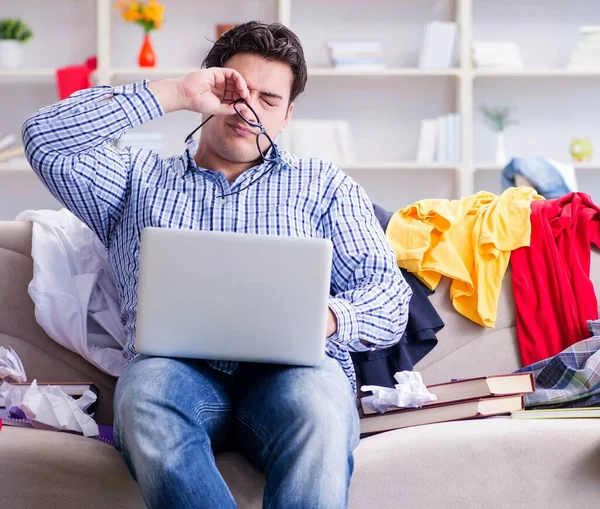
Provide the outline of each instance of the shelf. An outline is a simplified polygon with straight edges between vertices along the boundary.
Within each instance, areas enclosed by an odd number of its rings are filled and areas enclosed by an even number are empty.
[[[12,172],[23,173],[32,173],[33,175],[33,170],[26,160],[16,160],[10,161],[0,163],[0,173]]]
[[[539,77],[600,77],[600,69],[578,69],[556,68],[533,68],[529,69],[473,69],[473,78],[484,77],[497,77],[516,78]]]
[[[183,76],[191,72],[200,69],[198,68],[189,67],[175,68],[145,68],[136,67],[132,68],[115,68],[108,71],[111,77],[122,77],[144,79],[171,78]]]
[[[431,77],[435,76],[446,77],[455,77],[460,74],[460,70],[455,68],[451,69],[430,69],[408,68],[392,68],[379,70],[359,69],[338,69],[330,67],[324,67],[320,68],[308,68],[308,75],[312,77],[403,77]],[[148,78],[165,78],[182,76],[197,69],[192,67],[184,68],[116,68],[109,71],[111,77]]]
[[[425,170],[446,170],[450,171],[458,169],[460,163],[421,163],[406,161],[376,161],[370,162],[359,162],[351,164],[341,165],[339,167],[345,171],[358,171],[362,170],[366,171],[389,170],[400,170],[404,171]]]
[[[475,165],[475,171],[501,171],[505,165],[498,164],[494,163],[483,163]],[[575,170],[591,170],[593,171],[600,170],[600,162],[593,163],[592,162],[588,163],[565,163],[568,164],[572,164]]]
[[[308,75],[316,77],[339,77],[362,76],[379,77],[377,76],[394,77],[431,77],[435,76],[446,77],[455,77],[460,74],[460,70],[456,68],[444,69],[399,68],[388,68],[379,70],[375,69],[351,69],[347,68],[341,69],[330,67],[308,68]]]
[[[55,77],[56,73],[56,69],[50,68],[15,68],[13,69],[0,69],[0,79],[14,78],[18,79],[31,78],[51,78]]]

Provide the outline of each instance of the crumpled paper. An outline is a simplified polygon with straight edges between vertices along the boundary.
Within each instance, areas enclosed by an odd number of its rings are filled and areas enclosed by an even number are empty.
[[[0,347],[0,380],[5,380],[10,382],[25,383],[27,380],[24,368],[20,359],[14,350],[10,347],[7,349],[3,347]]]
[[[383,413],[391,407],[400,408],[418,408],[429,402],[436,401],[437,397],[433,393],[429,392],[423,381],[420,373],[413,371],[404,371],[395,373],[394,377],[397,383],[394,388],[385,387],[370,385],[365,385],[360,388],[364,392],[372,392],[373,395],[362,398],[363,404],[379,413]]]
[[[63,390],[56,386],[48,386],[38,387],[35,379],[24,393],[21,387],[12,385],[6,382],[0,385],[0,393],[5,399],[5,407],[12,413],[21,411],[35,428],[77,432],[89,437],[99,435],[99,428],[93,418],[84,412],[97,400],[96,394],[88,390],[77,400],[66,394]]]

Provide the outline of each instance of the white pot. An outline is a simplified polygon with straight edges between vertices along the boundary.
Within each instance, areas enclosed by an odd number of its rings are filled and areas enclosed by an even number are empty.
[[[14,68],[19,66],[21,62],[22,49],[21,47],[22,43],[12,40],[0,40],[0,68]]]

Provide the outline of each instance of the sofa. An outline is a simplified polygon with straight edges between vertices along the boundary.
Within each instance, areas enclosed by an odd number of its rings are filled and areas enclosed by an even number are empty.
[[[388,432],[363,439],[355,452],[355,469],[350,491],[349,508],[408,509],[449,509],[537,507],[556,509],[595,507],[600,499],[600,421],[592,419],[537,421],[516,421],[507,416],[486,419],[444,423]],[[139,489],[116,450],[103,442],[73,434],[5,426],[0,432],[0,506],[17,508],[72,509],[132,509],[145,507]],[[0,345],[13,347],[21,358],[29,378],[47,382],[93,381],[100,390],[96,418],[99,423],[110,423],[112,419],[112,401],[115,379],[97,370],[77,355],[63,348],[50,339],[36,323],[33,304],[26,289],[32,277],[31,224],[24,222],[0,222]],[[460,316],[453,310],[448,295],[448,281],[443,281],[431,299],[447,326],[438,334],[439,344],[416,367],[428,384],[451,379],[512,372],[520,366],[516,335],[510,272],[503,283],[496,328],[485,329]],[[217,464],[241,509],[261,508],[264,476],[238,454],[227,453],[217,456]],[[600,253],[593,252],[592,275],[596,288],[600,288]]]

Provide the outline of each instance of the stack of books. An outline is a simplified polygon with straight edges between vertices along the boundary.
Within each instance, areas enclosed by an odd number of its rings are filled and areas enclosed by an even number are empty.
[[[513,412],[524,409],[523,395],[534,392],[535,388],[534,380],[531,373],[517,373],[519,374],[499,375],[451,381],[447,383],[427,386],[427,389],[437,397],[436,401],[428,403],[419,408],[389,409],[383,413],[378,413],[367,403],[372,396],[361,398],[361,409],[359,407],[361,435],[365,436],[390,430],[429,424],[502,415],[509,415]]]
[[[472,50],[472,59],[474,67],[483,68],[516,69],[523,68],[523,61],[521,55],[519,46],[513,42],[488,42],[481,41],[473,43]]]
[[[358,70],[363,70],[367,71],[376,70],[381,70],[385,69],[383,48],[381,43],[376,41],[351,41],[347,42],[337,41],[331,41],[327,43],[329,59],[333,67],[337,69]]]
[[[583,69],[600,69],[600,25],[586,25],[580,27],[580,34],[581,38],[578,45],[571,55],[567,68],[576,70]]]
[[[427,24],[422,39],[418,62],[418,68],[451,68],[456,66],[457,62],[457,34],[458,36],[457,24],[453,22],[447,22],[435,21]]]
[[[421,121],[419,138],[416,159],[418,163],[424,164],[436,162],[443,163],[459,163],[461,160],[461,144],[460,113],[451,113],[432,119],[425,119]]]

